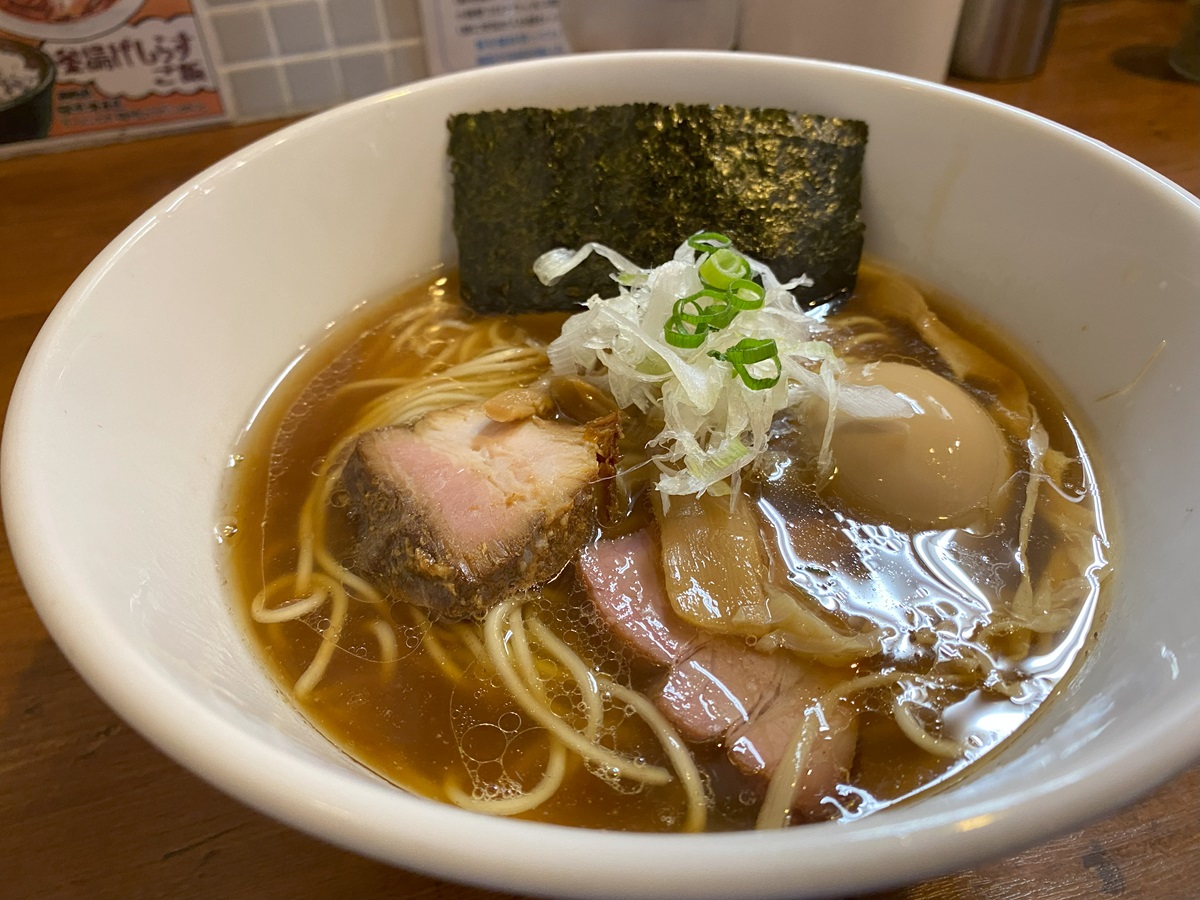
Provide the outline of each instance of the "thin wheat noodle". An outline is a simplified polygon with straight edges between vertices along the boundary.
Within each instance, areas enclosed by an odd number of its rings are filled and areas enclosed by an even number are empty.
[[[312,661],[294,685],[293,692],[297,697],[304,697],[311,693],[322,678],[338,645],[344,625],[349,606],[348,599],[345,591],[340,584],[326,576],[315,575],[314,580],[320,579],[327,583],[332,603],[329,625],[321,632],[322,643]]]
[[[527,638],[523,617],[523,603],[512,607],[506,621],[509,632],[508,646],[515,661],[516,671],[530,690],[542,694],[541,701],[546,702],[542,688],[542,679]]]
[[[1014,619],[1018,621],[1028,621],[1033,618],[1034,606],[1032,580],[1028,555],[1028,545],[1038,500],[1039,486],[1043,476],[1042,461],[1047,440],[1046,433],[1034,412],[1031,420],[1029,433],[1026,443],[1029,451],[1028,476],[1024,501],[1019,521],[1016,557],[1022,576],[1010,604]],[[1029,652],[1030,636],[1027,629],[1014,632],[1009,651],[1017,658],[1023,658]]]
[[[468,810],[502,816],[510,816],[529,812],[549,800],[562,785],[566,769],[567,750],[560,741],[552,735],[548,761],[543,776],[535,787],[516,796],[485,799],[481,799],[465,792],[449,778],[443,787],[447,796],[455,805]]]
[[[651,729],[662,746],[684,789],[688,809],[683,831],[703,831],[706,822],[707,808],[702,777],[691,753],[683,740],[656,707],[643,695],[590,668],[565,642],[534,615],[526,620],[526,625],[536,642],[560,661],[580,687],[589,712],[589,732],[598,731],[603,718],[603,701],[598,691],[607,690],[615,699],[632,707]],[[588,685],[588,691],[582,691],[585,681]]]
[[[525,624],[535,640],[565,668],[577,685],[586,714],[587,724],[583,733],[591,740],[595,741],[603,724],[604,712],[604,704],[599,692],[598,673],[592,671],[574,651],[535,616],[530,616]]]
[[[412,618],[422,634],[422,645],[430,657],[452,683],[457,684],[461,682],[464,676],[464,672],[452,659],[436,632],[435,627],[422,610],[411,604],[408,607]]]
[[[455,623],[449,626],[461,644],[468,649],[474,658],[479,661],[486,661],[486,652],[481,639],[478,634],[479,627],[477,623],[470,624],[464,623]]]
[[[495,670],[518,705],[536,721],[555,735],[570,749],[585,759],[621,777],[647,784],[658,785],[669,783],[672,779],[671,773],[660,767],[640,764],[594,743],[564,722],[548,708],[521,678],[510,659],[503,630],[506,624],[511,625],[509,613],[524,600],[517,598],[498,603],[489,613],[484,624],[484,643]]]
[[[369,627],[380,647],[381,677],[386,684],[394,675],[399,657],[399,647],[394,627],[391,623],[381,619],[375,619]]]
[[[293,591],[293,599],[279,607],[266,608],[267,598],[286,582],[295,583],[295,573],[287,573],[270,581],[256,594],[251,603],[251,616],[254,621],[264,624],[287,622],[299,619],[320,609],[328,601],[328,592],[320,588],[313,589],[306,596],[298,596],[298,592]]]
[[[354,592],[353,599],[370,604],[381,609],[387,609],[387,604],[381,592],[368,582],[347,569],[339,562],[333,559],[324,544],[320,544],[314,555],[316,561],[325,572],[339,581],[348,589]]]
[[[704,782],[693,756],[683,740],[656,707],[645,696],[601,675],[599,682],[618,699],[630,705],[654,732],[664,749],[683,786],[687,803],[687,810],[683,830],[690,832],[704,831],[707,818],[707,801],[704,789]]]
[[[340,385],[335,389],[335,394],[339,395],[357,390],[380,389],[393,389],[413,382],[413,378],[378,378],[357,380]]]
[[[897,697],[893,705],[893,717],[903,734],[914,744],[926,752],[936,756],[947,758],[960,758],[968,748],[960,742],[931,734],[923,727],[910,707],[903,698]]]

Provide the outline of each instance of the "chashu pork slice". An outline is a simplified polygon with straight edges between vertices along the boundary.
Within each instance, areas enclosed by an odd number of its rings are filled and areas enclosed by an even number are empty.
[[[734,726],[727,733],[725,739],[728,756],[743,772],[771,777],[780,767],[798,728],[804,724],[808,711],[822,695],[835,687],[837,679],[821,668],[796,666],[796,680],[759,713]],[[808,819],[822,818],[830,811],[823,806],[825,797],[837,797],[837,785],[846,782],[857,750],[859,724],[856,708],[844,702],[823,705],[812,741],[806,746],[793,797],[792,811]]]
[[[689,646],[699,638],[699,632],[676,615],[671,607],[658,561],[660,554],[658,543],[651,532],[644,529],[621,537],[601,539],[585,547],[579,555],[578,566],[593,606],[608,629],[643,657],[660,665],[672,665],[684,656]]]
[[[652,532],[644,530],[626,536],[596,541],[581,552],[578,565],[592,603],[606,627],[642,657],[669,669],[653,700],[684,738],[697,742],[720,741],[734,764],[744,772],[769,780],[781,765],[788,745],[813,706],[840,680],[837,672],[817,663],[806,663],[784,652],[762,653],[731,637],[704,635],[672,609],[661,570],[661,552]],[[837,786],[846,781],[856,753],[858,732],[857,714],[848,704],[837,704],[824,711],[826,719],[809,748],[793,794],[792,811],[809,820],[829,816],[824,798],[837,796]]]
[[[605,480],[611,476],[618,432],[616,415],[584,425],[534,417],[505,422],[494,421],[482,405],[462,405],[428,414],[411,426],[383,428],[360,437],[341,475],[358,533],[355,566],[401,598],[451,618],[480,614],[503,597],[552,579],[566,566],[593,535],[599,505],[609,496]]]

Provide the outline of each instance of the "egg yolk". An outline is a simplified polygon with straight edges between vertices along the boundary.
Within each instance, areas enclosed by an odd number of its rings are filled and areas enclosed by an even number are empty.
[[[993,506],[1001,487],[1012,473],[1012,464],[1003,434],[979,402],[958,385],[929,370],[894,362],[880,362],[846,374],[848,383],[885,386],[909,404],[914,414],[907,418],[871,419],[838,416],[831,444],[835,468],[832,488],[842,499],[857,510],[912,528],[943,528],[967,525]]]

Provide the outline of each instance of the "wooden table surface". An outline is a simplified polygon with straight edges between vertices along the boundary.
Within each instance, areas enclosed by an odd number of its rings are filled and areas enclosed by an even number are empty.
[[[76,675],[44,631],[19,581],[6,539],[0,534],[0,897],[287,897],[377,896],[486,898],[498,896],[386,867],[318,842],[249,810],[176,765],[121,722]],[[22,360],[48,312],[86,263],[141,211],[196,172],[283,123],[245,125],[0,163],[0,401],[6,406]],[[1183,0],[1076,0],[1065,5],[1047,67],[1037,79],[1005,84],[956,84],[1057,120],[1129,154],[1193,192],[1200,192],[1200,87],[1171,76],[1165,53],[1179,36],[1186,13]],[[1200,771],[1197,765],[1124,812],[1010,858],[875,897],[938,900],[962,898],[1200,897]]]

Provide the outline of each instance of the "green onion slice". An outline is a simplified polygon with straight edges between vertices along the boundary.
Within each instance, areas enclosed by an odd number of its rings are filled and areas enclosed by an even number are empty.
[[[727,290],[735,281],[748,279],[751,274],[749,262],[739,253],[728,247],[714,249],[700,264],[697,272],[704,283],[719,290]]]
[[[708,327],[704,325],[697,325],[691,326],[677,313],[670,317],[664,325],[664,338],[667,344],[674,347],[686,349],[693,349],[702,345],[706,338]],[[690,326],[695,330],[688,330]]]
[[[727,289],[728,301],[732,307],[738,310],[751,310],[761,308],[764,302],[765,294],[765,288],[753,281],[746,279],[737,279],[731,283]]]
[[[675,302],[673,313],[687,323],[694,326],[698,329],[702,326],[714,330],[726,327],[732,320],[737,311],[730,304],[727,294],[713,289],[705,289]]]
[[[745,338],[722,353],[713,350],[714,355],[731,363],[746,365],[762,362],[772,358],[778,358],[778,352],[776,342],[772,339]]]
[[[700,232],[688,238],[687,243],[691,248],[703,252],[711,251],[716,248],[732,247],[732,240],[725,235],[717,232]]]
[[[722,353],[718,351],[710,351],[708,355],[730,363],[734,375],[741,378],[744,384],[752,390],[761,390],[771,388],[780,380],[782,369],[775,340],[768,339],[745,338]],[[774,362],[775,376],[758,377],[749,372],[749,366],[769,361]]]

